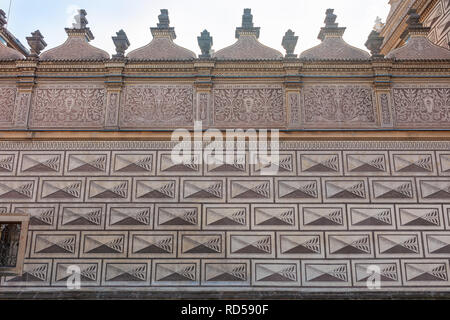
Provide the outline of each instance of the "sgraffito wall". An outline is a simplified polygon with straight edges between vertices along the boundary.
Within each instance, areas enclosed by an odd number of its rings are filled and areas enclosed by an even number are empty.
[[[349,292],[367,291],[368,266],[380,267],[381,290],[394,292],[415,291],[450,291],[450,143],[434,141],[386,141],[280,142],[279,172],[272,176],[261,176],[261,163],[251,164],[249,150],[239,155],[233,164],[173,164],[170,157],[173,142],[144,141],[22,142],[2,141],[0,145],[0,212],[25,212],[31,214],[31,220],[23,275],[1,278],[0,291],[66,291],[69,267],[75,265],[81,269],[82,290],[103,291],[135,288],[136,292],[245,291]],[[407,99],[415,99],[421,91],[411,90]],[[99,91],[94,91],[99,100],[105,98]],[[409,123],[421,117],[406,119]]]
[[[402,62],[382,59],[359,62],[310,62],[286,59],[281,61],[237,62],[133,62],[117,61],[76,63],[25,61],[1,64],[0,101],[0,213],[27,213],[31,215],[23,275],[1,277],[0,292],[15,296],[20,292],[65,293],[72,266],[81,268],[81,289],[95,293],[128,290],[144,293],[183,292],[344,292],[371,292],[367,286],[368,270],[376,265],[383,292],[446,292],[450,290],[450,145],[445,131],[450,129],[450,91],[447,61]],[[181,128],[192,129],[195,121],[202,121],[203,129],[252,128],[276,128],[289,131],[280,143],[280,158],[277,175],[261,175],[262,163],[251,163],[252,149],[239,153],[232,163],[173,163],[170,156],[174,143],[160,138],[160,132]],[[417,137],[422,130],[444,133],[429,140]],[[303,140],[290,134],[314,131],[315,137]],[[356,140],[357,131],[371,132],[372,140],[362,134]],[[75,141],[79,132],[85,132],[85,140]],[[129,141],[128,132],[135,132],[136,141]],[[348,141],[341,135],[346,130]],[[395,141],[398,132],[404,135]]]
[[[38,130],[59,129],[65,130],[76,129],[89,129],[102,130],[110,128],[129,130],[148,130],[182,128],[193,129],[195,119],[202,122],[204,128],[267,128],[290,129],[380,129],[384,128],[413,129],[447,129],[450,118],[450,86],[445,83],[428,81],[422,84],[396,83],[390,88],[374,89],[372,83],[306,83],[299,89],[286,88],[281,84],[224,84],[214,85],[209,92],[198,91],[192,84],[135,84],[125,85],[121,92],[112,92],[102,83],[81,83],[47,84],[38,85],[29,93],[20,92],[13,84],[0,86],[1,118],[0,124],[3,129],[29,128]]]

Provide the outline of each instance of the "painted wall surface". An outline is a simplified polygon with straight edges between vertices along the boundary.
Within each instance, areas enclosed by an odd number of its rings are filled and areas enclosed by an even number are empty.
[[[1,292],[41,290],[65,291],[70,266],[80,267],[83,290],[103,291],[124,288],[155,292],[167,290],[190,291],[274,291],[329,292],[333,290],[346,292],[367,291],[368,268],[379,267],[382,290],[388,291],[450,291],[450,142],[416,142],[386,141],[280,142],[279,172],[272,176],[261,176],[261,163],[250,164],[251,151],[239,155],[233,164],[194,164],[174,165],[169,158],[173,142],[128,142],[124,141],[82,142],[4,142],[0,143],[0,211],[32,214],[23,276],[1,277]]]

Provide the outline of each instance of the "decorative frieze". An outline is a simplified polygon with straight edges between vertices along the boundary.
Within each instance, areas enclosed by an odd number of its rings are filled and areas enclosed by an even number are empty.
[[[220,127],[282,127],[286,125],[286,113],[284,105],[283,90],[281,86],[271,85],[259,86],[261,85],[223,85],[214,87],[214,125]]]
[[[406,126],[417,127],[448,127],[450,120],[450,87],[437,86],[430,87],[423,86],[397,87],[393,89],[393,95],[395,118],[397,126],[406,127]]]
[[[30,127],[35,128],[101,128],[104,126],[105,116],[106,94],[105,88],[101,85],[82,84],[78,85],[72,84],[68,85],[48,85],[38,86],[35,90],[31,112],[30,123]]]
[[[124,88],[121,107],[120,126],[129,128],[130,127],[136,128],[140,127],[151,128],[176,128],[182,126],[193,126],[194,114],[194,100],[193,87],[190,85],[131,85]]]
[[[13,125],[14,117],[14,112],[15,104],[16,100],[17,90],[15,86],[2,86],[0,89],[0,127],[9,127]]]
[[[358,127],[376,124],[376,119],[372,94],[372,90],[369,86],[355,85],[317,85],[313,86],[305,86],[304,93],[304,100],[303,117],[306,126],[317,126],[340,127],[345,126]]]

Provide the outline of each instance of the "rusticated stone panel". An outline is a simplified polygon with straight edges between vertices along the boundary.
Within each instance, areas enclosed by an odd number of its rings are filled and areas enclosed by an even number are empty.
[[[71,84],[69,85],[49,85],[37,87],[34,94],[30,120],[30,127],[39,128],[80,128],[104,127],[106,99],[106,91],[104,87],[100,85],[77,85]]]
[[[356,127],[371,125],[376,125],[376,119],[372,91],[369,86],[351,85],[316,85],[314,86],[305,87],[304,92],[304,105],[303,114],[304,123],[308,126],[314,126],[341,127],[343,126]]]
[[[175,128],[179,126],[192,126],[194,117],[194,100],[193,87],[189,85],[132,85],[126,87],[122,95],[123,97],[120,118],[120,127],[163,128]]]
[[[396,125],[404,127],[409,126],[415,127],[419,126],[434,127],[439,126],[444,127],[448,127],[450,123],[450,87],[421,87],[398,87],[393,89],[393,94],[395,117]]]
[[[14,115],[14,110],[17,92],[17,88],[10,86],[0,87],[0,127],[9,126],[13,125]]]
[[[214,87],[214,125],[221,127],[278,127],[286,125],[286,113],[284,105],[284,94],[281,86],[233,85],[224,85]]]
[[[81,289],[88,292],[107,294],[112,287],[154,294],[176,288],[180,292],[232,292],[261,290],[269,294],[274,291],[368,293],[367,281],[379,277],[383,292],[450,291],[450,143],[446,141],[294,141],[280,142],[280,160],[273,164],[280,169],[269,176],[260,171],[268,164],[260,158],[252,162],[253,149],[246,148],[232,163],[204,164],[171,162],[170,155],[174,143],[166,141],[59,141],[12,142],[0,141],[0,214],[10,212],[31,214],[23,275],[0,276],[0,293],[13,296],[19,292],[52,291],[57,295],[66,290],[69,266],[79,266],[81,273]]]

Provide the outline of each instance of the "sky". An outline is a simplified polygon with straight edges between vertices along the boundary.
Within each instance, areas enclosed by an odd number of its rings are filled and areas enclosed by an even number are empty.
[[[122,28],[127,33],[131,46],[127,52],[148,44],[152,38],[149,28],[156,26],[160,9],[168,9],[171,24],[177,35],[176,43],[200,54],[196,39],[204,29],[208,30],[213,38],[213,49],[217,51],[235,42],[235,28],[240,25],[244,8],[252,8],[254,27],[261,27],[260,42],[284,53],[281,43],[283,35],[288,29],[292,29],[299,38],[295,53],[299,53],[320,43],[317,37],[324,20],[326,8],[334,8],[339,26],[347,28],[344,38],[349,44],[365,49],[364,45],[377,17],[381,17],[384,22],[390,9],[387,0],[214,0],[12,0],[8,29],[27,47],[26,37],[38,28],[44,36],[49,49],[62,44],[67,37],[64,28],[71,25],[77,9],[82,8],[86,10],[90,28],[96,38],[90,43],[114,55],[115,49],[111,37]],[[0,9],[8,12],[10,0],[0,0]]]

